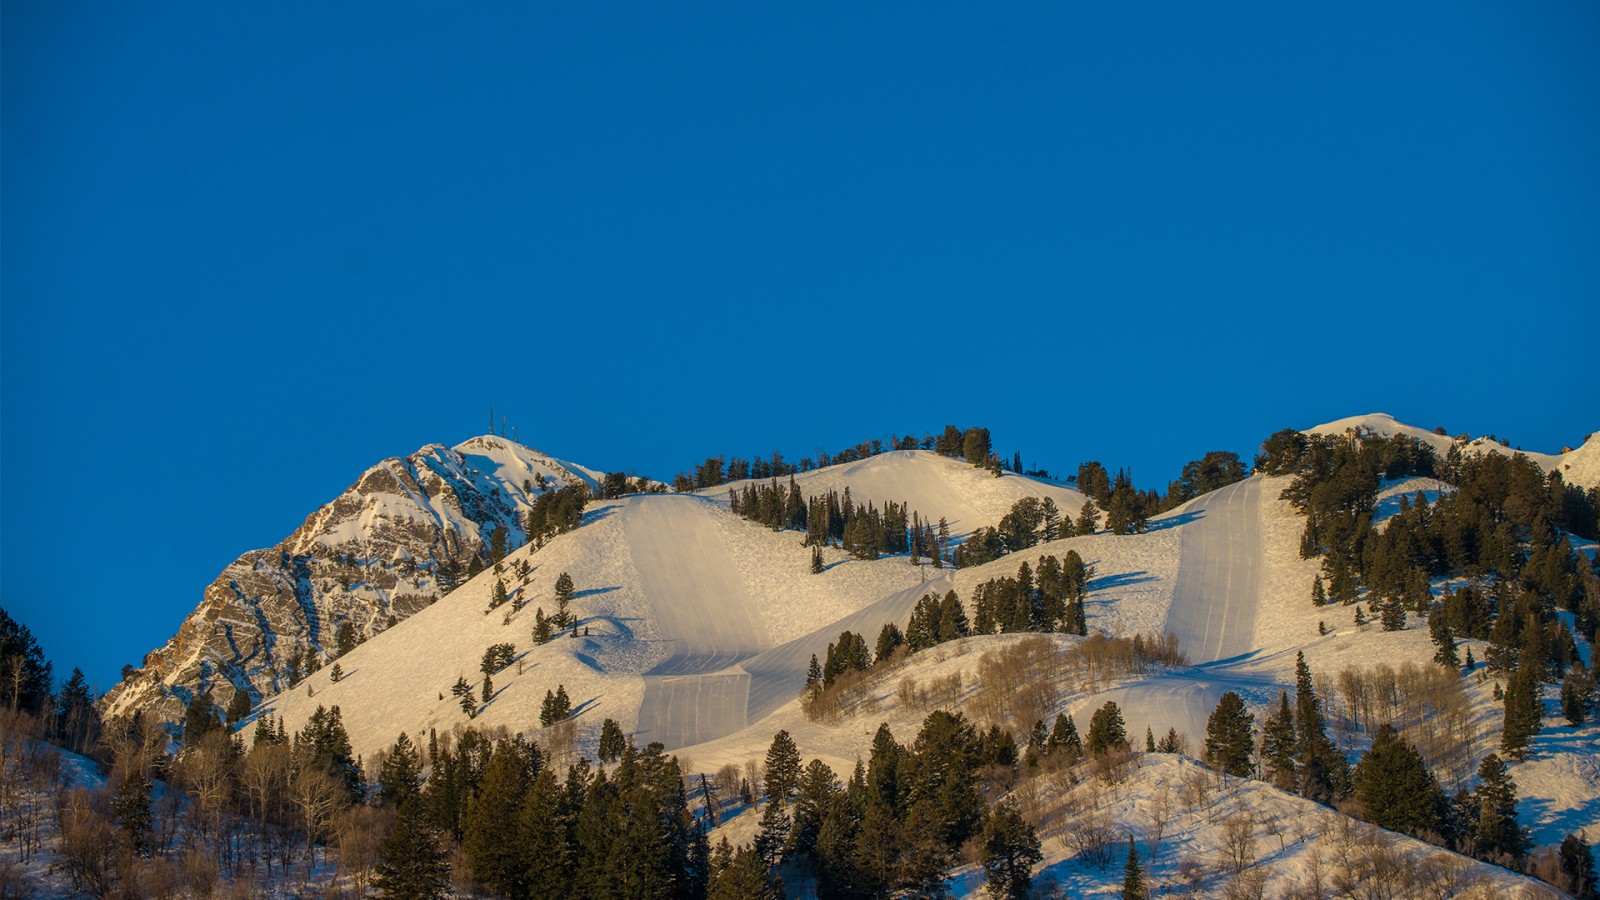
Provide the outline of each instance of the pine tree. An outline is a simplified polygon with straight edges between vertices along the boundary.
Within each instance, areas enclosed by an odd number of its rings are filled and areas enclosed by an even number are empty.
[[[1585,723],[1596,694],[1596,687],[1593,672],[1578,662],[1574,662],[1562,682],[1560,694],[1560,702],[1562,713],[1572,725],[1577,726]]]
[[[812,547],[811,566],[811,572],[814,574],[821,574],[825,569],[824,562],[820,546],[815,545]]]
[[[548,768],[543,768],[530,786],[517,822],[518,848],[524,864],[522,880],[530,900],[565,900],[573,895],[572,888],[573,879],[572,864],[574,850],[570,842],[569,826],[572,825],[570,811],[553,772]]]
[[[1322,579],[1319,575],[1314,578],[1312,592],[1312,602],[1314,606],[1320,607],[1328,604],[1328,597]]]
[[[1315,693],[1311,673],[1302,653],[1297,654],[1297,686],[1295,719],[1296,745],[1296,771],[1298,778],[1298,792],[1308,799],[1327,804],[1344,795],[1348,786],[1348,762],[1327,736],[1319,701]]]
[[[1146,753],[1154,753],[1156,750],[1156,746],[1152,728],[1151,726],[1147,725],[1147,730],[1145,746]]]
[[[152,785],[140,760],[134,759],[129,761],[119,782],[112,804],[112,816],[132,852],[140,856],[146,856],[150,854],[154,821],[151,805]]]
[[[781,730],[774,735],[766,756],[766,776],[765,793],[770,802],[786,803],[799,782],[801,773],[800,755],[787,730]]]
[[[555,591],[557,606],[557,611],[553,621],[555,628],[563,629],[573,624],[573,617],[569,608],[575,593],[575,584],[569,573],[564,571],[558,576],[555,586]]]
[[[1078,534],[1083,535],[1093,534],[1097,531],[1100,511],[1093,499],[1086,499],[1082,508],[1076,524],[1076,530]]]
[[[754,843],[755,853],[767,868],[775,868],[782,859],[785,849],[789,842],[792,825],[784,804],[780,802],[769,802],[760,820],[760,829]]]
[[[1517,796],[1515,783],[1499,756],[1491,752],[1481,763],[1478,773],[1481,784],[1474,793],[1477,817],[1472,829],[1478,856],[1487,859],[1505,858],[1517,864],[1529,848],[1528,834],[1517,824],[1516,813]]]
[[[1560,870],[1565,881],[1564,887],[1578,900],[1600,900],[1600,890],[1597,885],[1595,860],[1589,843],[1580,835],[1568,834],[1559,846],[1558,857]]]
[[[1252,771],[1253,725],[1254,717],[1245,707],[1241,698],[1236,692],[1228,691],[1222,697],[1208,720],[1205,747],[1205,759],[1211,766],[1224,773],[1239,777],[1249,777]]]
[[[1120,709],[1116,703],[1108,700],[1092,717],[1087,742],[1087,749],[1090,754],[1098,756],[1116,748],[1127,744],[1124,722]]]
[[[537,607],[535,615],[535,622],[532,637],[535,643],[540,645],[548,643],[553,637],[552,623],[546,617],[542,607]]]
[[[1543,709],[1541,684],[1536,673],[1541,667],[1537,661],[1524,660],[1512,674],[1504,694],[1504,711],[1501,746],[1503,751],[1512,759],[1522,759],[1526,754],[1530,740],[1541,730]]]
[[[1021,900],[1029,895],[1033,869],[1043,858],[1037,833],[1008,801],[1001,801],[995,805],[984,819],[980,841],[980,860],[990,896],[999,900]]]
[[[548,690],[541,707],[540,723],[544,728],[568,718],[571,708],[570,701],[563,685],[559,685],[554,692]]]
[[[729,848],[725,838],[714,853],[711,876],[706,897],[710,900],[780,900],[784,897],[782,881],[770,872],[757,850],[743,844],[736,850]]]
[[[476,794],[468,804],[463,829],[462,849],[474,879],[498,893],[516,896],[525,892],[525,864],[516,841],[506,840],[507,825],[516,822],[525,802],[534,764],[529,748],[520,740],[507,739],[495,744]]]
[[[1073,719],[1065,714],[1058,714],[1045,746],[1047,756],[1059,752],[1064,754],[1064,759],[1070,763],[1080,759],[1083,754],[1081,742]]]
[[[408,800],[419,796],[422,784],[420,759],[414,745],[403,731],[385,756],[379,775],[379,800],[383,805],[397,807]]]
[[[373,879],[373,885],[384,900],[437,900],[449,896],[449,869],[448,856],[442,837],[433,829],[420,800],[411,800],[401,805],[392,832],[380,845],[378,862]]]
[[[1454,635],[1441,610],[1429,617],[1430,637],[1438,648],[1433,659],[1437,664],[1456,671],[1461,667],[1456,648]]]
[[[337,662],[335,662],[330,672],[330,678],[331,682],[336,683],[340,682],[343,678],[343,672],[341,664]]]
[[[1128,839],[1128,850],[1125,864],[1122,891],[1122,900],[1146,900],[1148,894],[1144,879],[1143,869],[1131,834]]]
[[[1293,715],[1286,692],[1281,692],[1279,708],[1267,717],[1263,727],[1261,757],[1263,773],[1272,784],[1282,790],[1293,790],[1295,785],[1295,766],[1296,736]]]
[[[1445,795],[1420,754],[1401,738],[1392,725],[1385,723],[1378,728],[1371,747],[1356,766],[1352,779],[1354,794],[1368,820],[1384,828],[1420,837],[1427,833],[1441,833],[1446,805]]]
[[[626,743],[625,737],[619,724],[609,717],[604,720],[597,749],[597,755],[600,761],[607,764],[615,763],[623,753]]]
[[[222,727],[217,710],[208,691],[197,691],[193,695],[186,709],[183,728],[183,739],[185,746],[198,746],[199,742],[211,731]]]

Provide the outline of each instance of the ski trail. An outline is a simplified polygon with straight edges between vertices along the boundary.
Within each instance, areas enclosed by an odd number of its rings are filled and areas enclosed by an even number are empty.
[[[1260,568],[1263,552],[1260,523],[1261,479],[1251,478],[1225,487],[1192,502],[1183,512],[1200,514],[1197,519],[1182,526],[1180,565],[1164,630],[1179,637],[1179,647],[1194,665],[1239,657],[1253,650],[1254,625],[1259,604]]]
[[[637,734],[645,742],[658,741],[670,749],[710,740],[744,727],[750,676],[729,668],[767,647],[765,631],[753,613],[751,600],[713,522],[706,500],[696,497],[663,495],[638,498],[630,502],[623,523],[643,594],[651,600],[661,637],[673,644],[671,656],[646,674]]]

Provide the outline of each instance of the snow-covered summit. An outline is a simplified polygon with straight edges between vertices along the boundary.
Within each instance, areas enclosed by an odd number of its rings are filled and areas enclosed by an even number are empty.
[[[1558,469],[1567,483],[1586,488],[1600,485],[1600,433],[1590,435],[1582,447],[1559,453],[1549,453],[1512,449],[1486,436],[1463,439],[1403,423],[1386,413],[1372,413],[1340,419],[1306,429],[1305,434],[1326,435],[1358,434],[1389,437],[1403,435],[1425,441],[1442,459],[1455,446],[1465,453],[1521,453],[1540,466],[1547,473]]]
[[[926,450],[903,450],[882,453],[862,460],[817,469],[795,475],[795,483],[806,496],[850,490],[854,503],[874,502],[881,507],[886,502],[904,503],[932,523],[944,517],[954,534],[966,534],[981,526],[993,526],[1008,512],[1016,501],[1025,497],[1050,498],[1065,515],[1077,515],[1086,499],[1078,490],[1006,471],[998,478],[985,469]],[[739,481],[701,491],[705,495],[724,500],[731,490],[743,489],[750,481]]]
[[[432,443],[405,457],[389,458],[367,469],[349,488],[307,517],[304,523],[275,547],[247,552],[224,569],[174,636],[103,698],[103,712],[114,718],[144,708],[169,721],[177,718],[194,691],[209,690],[224,707],[238,690],[249,691],[256,700],[271,695],[288,685],[291,668],[318,664],[336,654],[336,637],[344,624],[357,640],[375,634],[434,602],[443,592],[440,580],[463,579],[483,566],[493,529],[503,527],[512,546],[522,541],[522,516],[539,494],[572,483],[597,484],[596,471],[560,461],[499,436],[483,435],[450,447]]]

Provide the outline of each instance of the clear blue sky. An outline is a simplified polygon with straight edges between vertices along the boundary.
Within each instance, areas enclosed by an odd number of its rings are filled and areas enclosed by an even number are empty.
[[[804,454],[874,435],[986,423],[1002,451],[1057,469],[1095,457],[1156,487],[1209,448],[1249,453],[1267,432],[1373,410],[1552,451],[1600,427],[1595,345],[1600,306],[1600,6],[1592,2],[1401,4],[809,4],[786,10],[767,4],[145,4],[7,0],[3,7],[3,267],[0,604],[35,630],[62,673],[80,664],[101,687],[171,634],[228,560],[281,539],[378,459],[484,432],[491,402],[532,446],[587,465],[666,477],[715,452]]]

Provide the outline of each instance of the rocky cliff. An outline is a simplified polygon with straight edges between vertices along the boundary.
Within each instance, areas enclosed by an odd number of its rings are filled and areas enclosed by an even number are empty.
[[[215,702],[225,709],[238,691],[248,692],[253,702],[278,693],[349,648],[434,602],[461,580],[489,565],[495,529],[503,529],[507,550],[524,543],[523,515],[539,494],[579,481],[594,485],[597,473],[561,462],[500,437],[483,435],[453,447],[431,444],[406,457],[388,459],[367,470],[356,483],[308,517],[303,525],[274,547],[247,552],[226,567],[204,591],[202,601],[165,645],[153,651],[100,701],[106,718],[121,718],[140,710],[166,721],[178,720],[196,691],[210,691]]]

